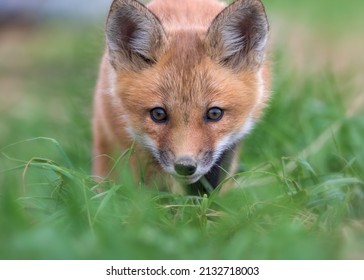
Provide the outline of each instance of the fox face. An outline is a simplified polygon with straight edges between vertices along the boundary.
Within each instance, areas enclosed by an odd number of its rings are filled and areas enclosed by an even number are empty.
[[[258,74],[246,73],[246,75],[240,76],[216,64],[207,56],[203,54],[191,54],[190,50],[181,50],[177,48],[180,60],[176,60],[176,55],[171,55],[165,62],[138,73],[129,73],[119,77],[116,90],[124,108],[127,130],[131,136],[149,150],[153,156],[165,171],[188,183],[194,183],[210,170],[225,150],[229,149],[251,129],[254,121],[252,109],[257,103],[256,99],[259,91]],[[201,55],[201,61],[193,60],[189,62],[183,59],[190,55]],[[141,81],[137,83],[133,81]]]
[[[109,75],[110,91],[108,95],[112,97],[114,106],[119,113],[120,124],[130,137],[146,149],[163,171],[174,176],[179,180],[187,184],[192,184],[211,171],[215,165],[219,165],[227,151],[233,150],[236,144],[252,129],[254,124],[259,117],[268,97],[267,90],[267,72],[265,64],[265,47],[268,35],[268,24],[263,5],[259,0],[240,0],[222,9],[222,4],[212,1],[195,0],[205,5],[214,2],[217,12],[213,12],[205,19],[190,19],[201,23],[198,25],[184,26],[173,21],[173,9],[168,16],[160,10],[177,1],[153,1],[148,8],[133,0],[115,0],[111,7],[106,26],[106,34],[109,62],[112,67]],[[187,1],[187,6],[194,1]]]

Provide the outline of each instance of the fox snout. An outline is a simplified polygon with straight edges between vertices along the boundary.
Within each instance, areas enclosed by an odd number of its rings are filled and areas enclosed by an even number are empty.
[[[182,157],[181,157],[174,162],[174,168],[177,174],[183,176],[190,176],[194,174],[196,172],[197,168],[197,163],[193,158],[186,156]]]
[[[164,171],[172,175],[178,179],[187,183],[193,183],[199,180],[203,176],[207,174],[210,170],[214,162],[211,152],[202,152],[196,155],[186,154],[179,156],[174,155],[172,152],[160,151],[159,155],[156,157]]]

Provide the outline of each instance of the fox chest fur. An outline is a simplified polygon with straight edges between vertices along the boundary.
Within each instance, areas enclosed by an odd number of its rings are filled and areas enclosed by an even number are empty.
[[[214,0],[154,0],[146,6],[135,0],[115,0],[111,6],[106,25],[106,50],[101,64],[94,105],[93,131],[94,175],[104,177],[109,175],[113,163],[111,159],[130,147],[134,143],[135,147],[129,163],[137,180],[144,173],[147,184],[155,182],[174,189],[178,186],[183,192],[201,193],[218,186],[225,177],[234,172],[239,152],[239,142],[252,128],[261,115],[269,96],[269,73],[265,52],[269,28],[264,8],[260,0],[238,0],[227,6]]]

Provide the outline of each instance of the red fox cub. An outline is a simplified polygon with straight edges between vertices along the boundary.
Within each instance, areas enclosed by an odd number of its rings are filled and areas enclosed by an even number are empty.
[[[119,154],[134,144],[130,165],[136,179],[145,181],[147,185],[159,184],[176,191],[177,187],[185,193],[200,194],[217,187],[227,175],[234,172],[239,152],[238,143],[252,128],[261,115],[269,95],[269,71],[265,56],[269,27],[264,7],[260,0],[238,0],[227,6],[215,0],[153,0],[146,6],[135,0],[113,0],[106,24],[106,49],[102,62],[97,85],[94,107],[93,130],[94,176],[107,177],[112,167],[111,156]]]

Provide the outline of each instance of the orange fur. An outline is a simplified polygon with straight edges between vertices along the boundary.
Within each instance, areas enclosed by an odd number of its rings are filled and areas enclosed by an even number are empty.
[[[166,178],[176,160],[182,157],[191,159],[198,164],[212,167],[205,160],[217,161],[223,151],[219,155],[216,149],[230,150],[250,130],[251,126],[261,115],[269,96],[269,69],[266,61],[254,62],[259,60],[257,44],[262,42],[256,40],[249,51],[241,48],[240,53],[225,59],[224,47],[234,43],[228,38],[224,46],[217,46],[215,40],[230,30],[230,25],[220,32],[220,26],[225,24],[225,14],[246,5],[248,10],[252,5],[261,18],[247,20],[261,20],[264,9],[259,0],[243,0],[237,1],[224,10],[225,5],[214,0],[187,0],[183,1],[163,0],[153,0],[146,8],[133,0],[115,0],[111,9],[108,22],[108,46],[101,64],[94,103],[93,134],[94,139],[93,152],[95,157],[93,169],[94,175],[104,177],[108,175],[112,164],[109,158],[130,147],[135,139],[135,150],[131,160],[131,166],[137,178],[142,170],[150,181],[159,176]],[[151,119],[150,110],[156,107],[162,107],[168,112],[168,122],[160,125]],[[207,110],[216,106],[225,110],[222,119],[216,122],[207,121],[204,117]],[[125,25],[120,32],[118,21],[123,16],[113,17],[117,9],[129,9],[121,23]],[[141,22],[145,16],[152,18],[151,23],[135,22],[128,15],[134,13],[141,14]],[[136,36],[134,31],[152,25],[152,35],[141,33]],[[126,44],[115,39],[118,35],[125,36],[126,40],[135,35],[135,38]],[[237,156],[237,151],[227,166],[232,173]],[[140,24],[137,29],[132,24]],[[252,33],[251,41],[255,40]]]

